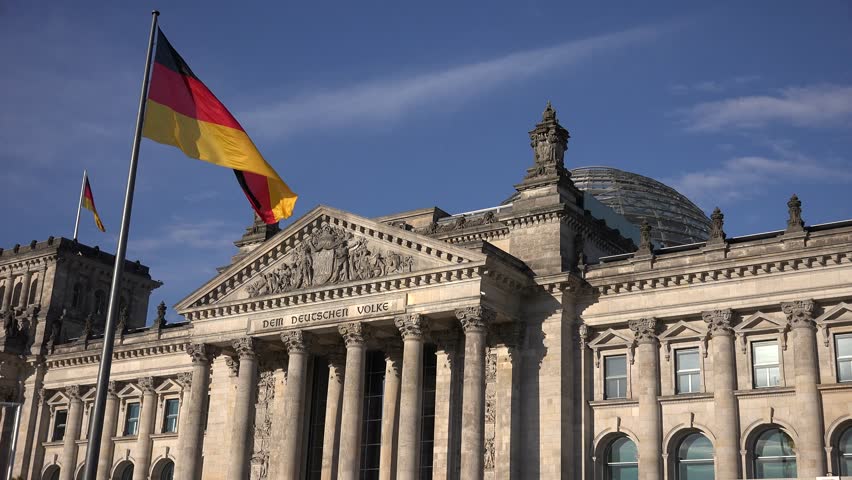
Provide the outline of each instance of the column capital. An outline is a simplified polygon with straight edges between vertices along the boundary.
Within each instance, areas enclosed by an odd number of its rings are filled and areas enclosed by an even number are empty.
[[[815,324],[813,317],[813,313],[815,306],[813,299],[807,299],[790,302],[783,302],[781,305],[782,310],[787,317],[787,321],[791,329],[800,328],[813,328]]]
[[[187,389],[191,387],[192,381],[192,372],[179,372],[176,377],[176,381],[183,389]]]
[[[137,380],[137,386],[142,390],[143,394],[148,393],[154,393],[155,389],[154,378],[150,376],[146,377],[142,377]]]
[[[281,333],[281,340],[284,344],[289,354],[302,354],[306,353],[310,350],[312,342],[312,335],[304,330],[294,330]]]
[[[352,322],[344,324],[338,326],[338,330],[342,337],[347,348],[355,346],[363,346],[369,338],[369,330],[366,324],[359,322]]]
[[[255,338],[246,336],[233,340],[232,345],[234,349],[240,358],[256,358],[258,343]]]
[[[394,322],[395,326],[399,329],[403,341],[410,339],[415,339],[422,340],[424,335],[428,332],[428,326],[426,321],[426,317],[415,312],[414,314],[402,315],[395,317]]]
[[[475,306],[462,308],[455,311],[456,317],[461,323],[463,329],[466,334],[472,332],[484,332],[488,325],[494,322],[496,316],[496,312],[484,306],[479,305]]]
[[[229,370],[229,377],[237,377],[239,370],[239,357],[227,356],[225,358],[226,365]]]
[[[732,328],[733,324],[732,319],[733,311],[729,309],[719,309],[702,312],[702,319],[707,325],[709,332],[714,336],[730,336],[733,330]]]
[[[210,344],[199,343],[197,344],[186,344],[186,352],[191,358],[193,364],[202,363],[210,363],[219,354],[218,349]]]
[[[65,388],[65,393],[68,398],[72,401],[80,401],[83,393],[83,388],[78,385],[70,385]]]
[[[655,343],[657,340],[656,329],[658,321],[653,317],[647,317],[645,318],[630,320],[628,324],[629,328],[633,332],[635,340],[640,344],[649,343]]]
[[[117,397],[118,392],[122,386],[119,384],[116,381],[109,381],[108,386],[107,393],[108,397]]]

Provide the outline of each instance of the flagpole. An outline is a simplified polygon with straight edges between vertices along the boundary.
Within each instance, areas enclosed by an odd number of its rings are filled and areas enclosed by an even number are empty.
[[[146,60],[130,163],[123,211],[110,291],[100,364],[98,373],[95,399],[90,420],[85,466],[85,480],[96,480],[96,476],[104,421],[104,413],[112,360],[114,338],[120,286],[124,265],[132,206],[141,136],[144,119],[146,98],[150,77],[150,69],[159,12],[155,9],[152,13],[152,22],[146,57]]]
[[[80,197],[78,203],[78,207],[76,217],[74,230],[73,239],[76,243],[78,236],[78,230],[80,217],[83,198],[84,196],[85,186],[87,178],[87,171],[88,170],[84,169],[83,177],[81,182]]]

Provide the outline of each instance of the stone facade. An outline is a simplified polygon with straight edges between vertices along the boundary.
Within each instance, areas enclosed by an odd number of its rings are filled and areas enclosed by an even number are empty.
[[[721,212],[713,212],[710,238],[704,243],[657,249],[645,224],[636,242],[590,212],[563,163],[569,137],[550,104],[530,135],[533,159],[509,204],[458,216],[433,208],[369,219],[321,205],[279,231],[255,223],[240,241],[233,262],[175,306],[186,322],[165,326],[162,312],[148,329],[133,315],[117,340],[97,478],[188,479],[380,478],[385,479],[605,479],[609,478],[684,479],[695,469],[713,472],[718,479],[757,478],[778,467],[794,479],[839,474],[844,453],[838,443],[852,425],[852,378],[845,377],[845,339],[852,338],[852,221],[806,227],[799,199],[792,199],[779,231],[744,237],[726,237]],[[45,340],[41,309],[23,315],[20,300],[0,363],[0,379],[10,399],[24,401],[12,473],[26,479],[77,478],[85,456],[88,422],[102,337],[71,315],[56,317],[67,335]],[[70,256],[62,282],[38,286],[37,298],[69,299],[70,276],[86,269]],[[143,269],[128,276],[134,313],[156,285]],[[769,434],[791,446],[790,453],[770,459],[759,451]],[[30,271],[0,263],[0,275],[11,286]],[[25,278],[47,278],[64,263],[55,261]],[[25,329],[38,332],[24,342],[9,341]],[[705,445],[697,457],[682,458],[690,445]],[[14,427],[6,414],[4,435]]]

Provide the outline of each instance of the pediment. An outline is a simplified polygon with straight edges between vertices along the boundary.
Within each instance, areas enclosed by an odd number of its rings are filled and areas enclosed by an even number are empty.
[[[154,391],[158,394],[180,392],[182,389],[181,385],[172,379],[167,379],[161,383]]]
[[[588,344],[590,348],[595,349],[611,346],[621,346],[630,345],[633,343],[634,339],[626,335],[616,331],[610,328],[605,331],[600,333],[597,337]]]
[[[844,302],[842,302],[837,305],[827,310],[815,320],[818,325],[852,323],[852,306]]]
[[[325,206],[319,206],[284,229],[180,302],[174,307],[180,314],[190,308],[305,292],[319,288],[371,282],[381,278],[403,278],[414,272],[440,271],[461,264],[485,261],[485,254],[449,244],[409,231]]]
[[[117,396],[120,398],[134,397],[141,396],[142,392],[138,387],[132,384],[126,384],[122,389],[117,392]]]
[[[660,341],[671,341],[681,339],[692,339],[704,337],[707,333],[705,329],[696,327],[692,324],[682,320],[668,327],[663,333],[661,333],[658,337]]]
[[[738,333],[748,330],[749,331],[762,331],[771,330],[776,331],[786,329],[787,325],[785,320],[778,319],[758,311],[746,318],[738,325],[733,330]]]
[[[53,395],[48,398],[46,402],[49,405],[58,405],[67,403],[69,400],[67,396],[61,391],[56,391]]]

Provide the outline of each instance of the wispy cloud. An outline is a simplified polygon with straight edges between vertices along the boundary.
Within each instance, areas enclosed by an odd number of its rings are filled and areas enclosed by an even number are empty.
[[[239,232],[239,227],[220,220],[206,220],[186,222],[174,220],[164,224],[160,232],[137,239],[130,239],[129,249],[136,255],[153,253],[162,254],[164,249],[169,248],[176,249],[233,250],[233,239],[229,237],[223,237],[222,232]]]
[[[775,123],[787,124],[800,127],[813,127],[846,124],[852,119],[852,86],[834,85],[814,85],[804,87],[786,88],[774,95],[745,96],[716,101],[700,103],[692,107],[678,112],[688,130],[705,132],[739,128],[759,128]]]
[[[751,198],[765,192],[770,186],[783,183],[793,185],[812,182],[852,183],[852,174],[827,163],[818,161],[783,144],[775,143],[769,147],[774,151],[772,156],[738,156],[726,160],[716,167],[685,173],[667,182],[680,192],[706,208]]]
[[[675,84],[670,87],[672,93],[676,94],[699,93],[719,93],[743,86],[754,82],[760,79],[760,75],[743,75],[727,79],[719,80],[709,80],[687,84]]]
[[[254,110],[240,114],[251,131],[269,137],[285,136],[313,124],[318,117],[337,126],[389,120],[410,113],[412,109],[425,106],[455,105],[511,82],[554,73],[555,69],[572,65],[598,54],[648,41],[668,30],[672,26],[655,26],[636,28],[565,43],[551,47],[522,51],[482,61],[390,80],[387,76],[340,88],[307,92],[298,96],[270,102]]]

